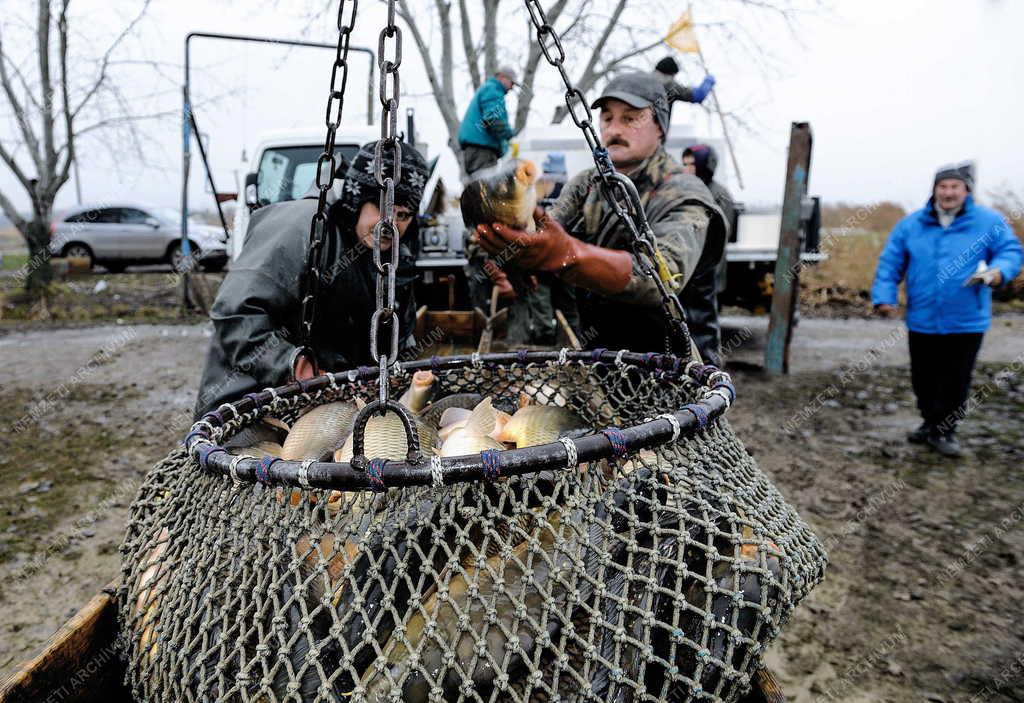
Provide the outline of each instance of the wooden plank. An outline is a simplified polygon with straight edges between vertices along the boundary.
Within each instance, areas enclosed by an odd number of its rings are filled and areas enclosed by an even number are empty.
[[[0,703],[25,703],[43,701],[59,701],[66,703],[130,702],[131,698],[123,684],[124,666],[119,657],[116,606],[113,595],[116,591],[116,584],[111,584],[92,599],[54,634],[50,637],[41,653],[8,678],[0,689]]]
[[[801,261],[802,236],[800,219],[802,202],[807,190],[812,144],[812,135],[809,123],[792,123],[786,177],[779,245],[774,278],[774,288],[765,356],[765,368],[770,373],[776,374],[789,373],[789,350],[799,293],[799,277]]]
[[[426,338],[434,327],[440,328],[448,338],[455,340],[465,340],[474,341],[480,328],[479,323],[474,312],[470,311],[460,311],[448,310],[446,311],[427,311],[424,320],[424,331],[420,338]]]
[[[561,310],[555,309],[555,316],[556,322],[558,329],[558,334],[559,344],[563,339],[565,342],[565,346],[578,351],[583,348],[576,335]]]

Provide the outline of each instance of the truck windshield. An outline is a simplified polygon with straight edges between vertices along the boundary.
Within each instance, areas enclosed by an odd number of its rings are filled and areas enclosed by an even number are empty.
[[[264,152],[260,161],[257,184],[259,203],[264,205],[301,198],[313,185],[316,173],[316,162],[322,151],[322,146],[271,147]],[[336,144],[335,153],[336,159],[350,161],[360,149],[358,144]]]

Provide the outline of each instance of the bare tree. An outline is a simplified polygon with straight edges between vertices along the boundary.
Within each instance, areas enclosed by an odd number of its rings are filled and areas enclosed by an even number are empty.
[[[0,27],[0,85],[9,108],[6,114],[19,138],[6,142],[0,141],[0,159],[26,193],[31,204],[31,214],[25,218],[18,212],[8,194],[0,191],[0,208],[25,239],[30,254],[25,286],[32,295],[42,294],[53,275],[49,263],[50,223],[57,194],[68,181],[77,155],[78,142],[86,134],[100,134],[132,125],[137,120],[164,114],[142,115],[136,113],[112,80],[111,73],[117,63],[116,52],[146,13],[151,0],[145,0],[123,28],[99,54],[94,62],[69,58],[69,0],[60,0],[55,17],[53,0],[38,0],[34,21],[29,25],[35,40],[28,58],[16,56],[6,41],[5,27]],[[130,132],[119,143],[121,149],[139,147],[139,135]],[[30,68],[33,53],[36,67]]]
[[[448,144],[457,155],[460,151],[457,138],[461,115],[456,92],[466,81],[455,77],[455,71],[465,74],[475,91],[499,66],[499,51],[507,55],[519,55],[520,85],[516,107],[511,112],[513,129],[522,130],[534,110],[535,88],[543,57],[523,4],[517,0],[399,0],[399,12],[409,29],[424,66],[436,102],[448,131]],[[678,2],[661,0],[545,0],[545,12],[550,23],[558,30],[569,57],[565,65],[578,88],[586,94],[617,71],[633,68],[648,55],[663,46],[664,34],[683,6]],[[778,20],[789,32],[789,39],[797,38],[797,18],[801,13],[820,7],[820,0],[728,0],[716,4],[699,2],[699,11],[716,12],[715,17],[702,26],[702,33],[728,44],[745,67],[753,65],[768,73],[772,67],[773,44],[780,40],[779,32],[765,33],[765,20]],[[566,115],[565,106],[560,101],[551,112],[551,123],[560,123]],[[729,112],[725,117],[741,128],[747,123],[740,112]],[[461,56],[456,55],[456,43],[460,44]]]

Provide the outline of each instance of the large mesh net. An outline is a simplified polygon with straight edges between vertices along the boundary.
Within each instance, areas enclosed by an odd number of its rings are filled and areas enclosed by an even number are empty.
[[[715,419],[693,435],[574,468],[442,486],[392,488],[383,492],[310,490],[242,481],[202,469],[185,448],[176,449],[151,469],[134,504],[124,546],[120,612],[132,692],[145,701],[642,701],[734,700],[747,690],[765,649],[797,604],[823,576],[826,558],[820,544],[753,461],[724,419]],[[435,397],[467,392],[571,408],[593,428],[626,427],[693,402],[707,392],[685,374],[672,376],[625,364],[571,362],[465,366],[439,372]],[[290,422],[311,405],[376,395],[376,383],[357,380],[283,398],[229,420],[211,436],[221,444],[266,413]],[[396,379],[396,391],[410,380],[405,372]]]

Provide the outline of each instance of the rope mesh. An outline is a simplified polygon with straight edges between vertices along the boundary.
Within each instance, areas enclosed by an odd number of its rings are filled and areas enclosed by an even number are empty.
[[[241,482],[203,471],[180,447],[151,469],[134,504],[122,552],[120,615],[133,694],[145,701],[574,701],[732,701],[745,691],[765,649],[798,603],[823,576],[826,559],[820,543],[755,464],[723,418],[693,436],[566,471],[548,471],[469,484],[356,492],[295,489]],[[436,396],[468,392],[568,406],[596,430],[626,426],[694,402],[705,391],[688,378],[673,378],[627,365],[530,363],[496,367],[485,364],[439,372]],[[223,442],[266,413],[290,423],[302,408],[332,400],[376,397],[375,383],[340,383],[322,392],[281,399],[213,430],[213,440]],[[405,372],[394,381],[398,390],[410,380]]]

